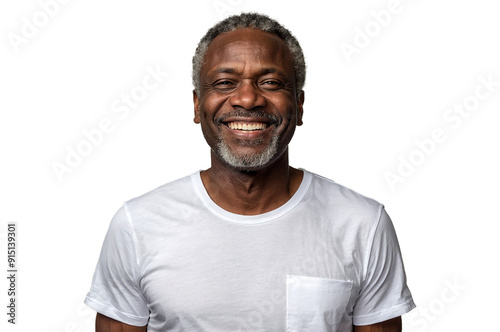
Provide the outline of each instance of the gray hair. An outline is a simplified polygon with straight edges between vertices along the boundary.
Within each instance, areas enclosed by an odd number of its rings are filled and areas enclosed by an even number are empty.
[[[254,28],[262,31],[271,33],[276,35],[286,43],[294,61],[295,74],[297,93],[303,88],[305,82],[306,68],[304,56],[299,43],[289,30],[284,27],[275,20],[265,15],[256,13],[241,13],[243,14],[231,16],[218,23],[208,30],[204,37],[199,42],[192,60],[193,69],[192,74],[192,81],[196,92],[200,97],[200,77],[201,71],[204,61],[204,57],[209,45],[219,34],[245,28]]]

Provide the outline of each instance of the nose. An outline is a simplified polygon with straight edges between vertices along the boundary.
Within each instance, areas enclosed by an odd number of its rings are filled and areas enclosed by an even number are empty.
[[[262,107],[266,105],[266,101],[259,88],[252,82],[246,81],[242,81],[234,91],[232,95],[229,100],[232,107],[236,108],[238,107],[249,110],[258,107]]]

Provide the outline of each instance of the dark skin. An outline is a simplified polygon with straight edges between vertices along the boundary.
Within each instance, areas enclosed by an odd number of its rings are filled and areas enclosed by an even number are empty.
[[[354,326],[354,332],[401,332],[402,330],[402,322],[401,317],[395,317],[395,318],[382,322],[375,324],[364,326]]]
[[[147,326],[139,327],[128,325],[100,314],[98,312],[96,319],[96,332],[147,332]],[[398,317],[376,324],[365,326],[354,326],[354,332],[398,332],[402,331],[401,317]]]
[[[194,121],[201,125],[204,136],[211,149],[211,167],[200,173],[203,183],[212,200],[225,210],[241,215],[256,215],[271,211],[281,206],[291,198],[301,184],[303,172],[289,166],[288,157],[288,146],[296,127],[302,125],[304,91],[297,91],[292,57],[286,44],[277,36],[254,29],[241,29],[232,32],[221,34],[212,41],[205,55],[205,62],[200,75],[200,95],[193,91],[194,111]],[[217,143],[222,139],[234,156],[262,153],[270,144],[273,136],[278,136],[277,151],[265,165],[246,167],[237,167],[229,165],[218,153]],[[96,332],[134,332],[147,331],[147,326],[137,327],[125,324],[97,313]],[[402,330],[400,316],[387,321],[367,326],[354,326],[354,332],[398,332]],[[274,121],[255,112],[249,117],[233,115],[223,118],[235,109],[251,112],[258,110],[270,116]],[[263,129],[249,131],[233,128],[232,124],[256,125]]]
[[[293,61],[285,43],[275,35],[252,29],[244,29],[220,35],[211,43],[205,56],[206,61],[202,69],[200,80],[200,97],[195,92],[193,97],[195,114],[194,121],[201,124],[204,135],[211,148],[211,168],[201,173],[202,180],[211,198],[221,207],[231,212],[246,215],[260,214],[276,209],[290,199],[298,188],[302,179],[302,172],[290,167],[288,163],[288,144],[292,137],[296,126],[302,124],[304,93],[296,91]],[[258,153],[269,145],[273,134],[279,137],[278,151],[269,163],[261,167],[237,168],[231,166],[218,156],[216,145],[220,136],[236,155]],[[229,129],[227,123],[216,124],[216,119],[229,113],[235,109],[260,110],[278,119],[280,123],[268,124],[266,130],[247,132]],[[268,121],[258,117],[245,118],[244,117],[229,118],[229,122],[261,123]],[[249,146],[245,141],[263,140],[263,144]]]
[[[138,327],[129,325],[110,318],[105,316],[98,313],[96,319],[96,332],[147,332],[147,326]],[[365,326],[354,326],[354,332],[398,332],[402,331],[401,317],[398,317],[376,324]]]
[[[147,325],[145,326],[139,327],[126,324],[108,317],[101,314],[97,313],[96,319],[95,330],[97,332],[147,332]]]

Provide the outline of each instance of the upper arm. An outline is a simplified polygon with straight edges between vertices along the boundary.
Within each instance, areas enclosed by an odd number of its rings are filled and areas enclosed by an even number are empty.
[[[95,331],[98,332],[147,332],[147,325],[141,327],[129,325],[118,321],[103,315],[97,312],[96,320],[96,324]]]
[[[364,326],[354,326],[354,332],[401,332],[402,330],[402,321],[400,316],[395,318],[381,322],[376,324]]]
[[[94,275],[91,288],[85,299],[85,303],[97,312],[102,314],[136,326],[147,325],[149,318],[149,311],[146,300],[140,285],[140,272],[138,266],[138,258],[134,240],[134,231],[126,213],[125,207],[122,207],[115,215],[112,220],[102,247],[98,263]]]
[[[383,321],[395,316],[400,316],[408,312],[415,307],[411,294],[407,286],[405,270],[395,230],[391,220],[382,205],[381,207],[378,223],[374,224],[374,228],[370,236],[367,249],[364,258],[363,277],[360,283],[360,289],[353,310],[353,321],[354,325],[363,326],[368,325],[374,321]]]

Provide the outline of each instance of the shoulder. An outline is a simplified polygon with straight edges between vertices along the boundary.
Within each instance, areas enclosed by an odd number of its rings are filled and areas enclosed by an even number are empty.
[[[310,174],[311,178],[310,193],[311,198],[344,213],[349,213],[362,214],[366,213],[371,214],[380,214],[383,205],[377,201],[361,194],[332,180],[317,174],[305,171]]]
[[[310,173],[311,181],[309,189],[307,194],[304,198],[305,207],[309,213],[313,213],[317,220],[331,228],[339,236],[343,237],[345,241],[349,242],[353,241],[358,243],[368,241],[372,236],[380,221],[384,214],[384,206],[379,202],[345,186],[339,184],[334,181],[314,173]]]
[[[125,202],[126,208],[150,207],[174,201],[182,200],[186,196],[193,192],[192,177],[200,172],[198,172],[175,180],[162,185],[150,191]]]
[[[128,218],[133,225],[155,223],[159,221],[169,220],[172,216],[185,214],[186,211],[191,210],[194,206],[199,205],[197,202],[198,197],[193,181],[193,177],[199,175],[199,171],[190,175],[183,177],[160,186],[155,189],[135,198],[126,201],[123,206],[123,210],[127,214]]]

